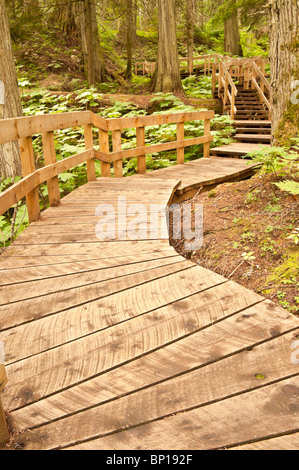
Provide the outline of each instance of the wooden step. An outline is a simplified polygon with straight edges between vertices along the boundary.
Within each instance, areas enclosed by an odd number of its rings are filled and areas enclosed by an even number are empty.
[[[249,113],[236,113],[238,114],[234,117],[237,119],[244,120],[246,119],[251,120],[268,120],[269,116],[266,114],[257,114],[257,115]]]
[[[256,133],[261,134],[271,135],[271,128],[264,127],[238,127],[236,128],[237,134],[252,134]]]
[[[250,106],[246,105],[240,105],[236,104],[237,109],[243,111],[265,111],[265,108],[261,106],[255,105]]]
[[[270,120],[265,121],[265,120],[258,121],[258,120],[251,121],[249,120],[237,120],[237,118],[234,122],[235,126],[245,127],[256,127],[258,126],[267,127],[271,129],[272,124]]]
[[[259,149],[262,147],[258,144],[250,143],[243,143],[237,142],[239,143],[233,143],[229,145],[224,146],[212,149],[211,150],[211,155],[214,156],[228,156],[232,158],[239,158],[248,154],[249,153]],[[270,147],[270,145],[264,143],[263,147]]]
[[[271,135],[259,134],[236,134],[234,137],[234,139],[239,141],[242,142],[265,142],[270,143],[271,141]]]

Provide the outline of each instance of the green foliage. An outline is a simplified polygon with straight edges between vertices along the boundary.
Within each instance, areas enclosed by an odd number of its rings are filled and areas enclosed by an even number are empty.
[[[299,183],[295,181],[291,180],[285,180],[285,181],[278,183],[272,183],[276,186],[282,191],[287,192],[292,195],[294,196],[298,196],[299,194]]]
[[[268,58],[269,54],[269,40],[268,36],[264,36],[258,37],[254,33],[253,31],[249,31],[245,29],[240,29],[240,40],[243,52],[244,57],[249,57],[260,56]]]
[[[254,163],[261,163],[262,165],[261,173],[265,174],[274,173],[272,172],[279,173],[282,177],[284,173],[283,170],[287,167],[297,166],[298,153],[294,151],[279,147],[265,147],[260,149],[253,152],[247,154],[245,158],[250,157]]]
[[[186,78],[182,82],[184,91],[188,97],[201,98],[212,98],[212,77],[208,76],[204,77],[191,76]]]

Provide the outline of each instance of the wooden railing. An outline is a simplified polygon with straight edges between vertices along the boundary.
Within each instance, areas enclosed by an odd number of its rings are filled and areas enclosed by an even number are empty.
[[[233,59],[225,57],[225,60],[213,63],[212,78],[212,87],[214,96],[218,92],[218,97],[223,99],[224,110],[228,108],[231,118],[234,119],[234,117],[237,112],[236,102],[235,102],[238,90],[234,82],[235,80],[246,89],[255,89],[258,93],[262,102],[267,106],[269,113],[269,119],[271,116],[271,106],[266,94],[270,97],[271,93],[271,88],[265,72],[266,66],[268,60],[260,57],[245,59]]]
[[[177,150],[177,164],[184,164],[184,148],[202,143],[204,147],[204,157],[210,157],[210,144],[213,140],[211,133],[210,121],[214,116],[214,111],[208,111],[111,119],[105,119],[89,111],[81,112],[53,114],[4,120],[0,120],[0,145],[18,140],[20,145],[23,178],[0,195],[0,216],[26,196],[29,222],[37,221],[40,216],[39,194],[38,189],[40,184],[47,182],[50,205],[54,207],[60,205],[60,196],[58,175],[87,161],[87,171],[88,181],[96,180],[95,160],[101,160],[101,177],[111,177],[111,162],[114,166],[114,176],[118,178],[123,177],[123,160],[137,157],[138,174],[146,173],[146,155],[162,151]],[[85,146],[85,151],[57,162],[54,141],[54,131],[79,126],[84,126]],[[177,141],[145,146],[145,128],[149,126],[164,125],[167,124],[177,124]],[[36,169],[32,138],[35,134],[42,134],[43,149],[45,165],[42,169]],[[195,138],[185,139],[184,124],[186,122],[204,120],[204,136]],[[136,128],[137,148],[122,151],[122,130]],[[98,130],[100,150],[94,150],[93,128]],[[110,152],[109,133],[112,133],[112,152]]]
[[[267,107],[269,112],[269,118],[271,118],[271,108],[270,101],[266,98],[265,92],[267,92],[269,97],[271,94],[271,87],[269,82],[265,76],[265,72],[260,69],[254,61],[251,68],[251,73],[247,74],[247,86],[249,87],[251,81],[251,87],[257,90],[261,100]]]
[[[229,101],[229,113],[232,120],[233,120],[237,112],[236,105],[236,98],[238,94],[238,89],[234,83],[233,78],[227,67],[221,60],[218,65],[219,69],[218,82],[218,93],[219,99],[222,95],[223,97],[224,110],[227,106]],[[215,72],[212,77],[216,76]],[[214,70],[215,70],[216,65],[215,63]]]
[[[209,55],[193,57],[181,58],[179,59],[181,71],[185,71],[191,75],[199,69],[203,70],[204,76],[212,74],[212,67],[214,63],[221,59],[221,56],[217,54],[212,54],[214,55]],[[156,67],[156,62],[151,62],[146,61],[142,62],[135,63],[135,73],[136,75],[140,74],[144,76],[148,75],[151,76],[154,74]]]

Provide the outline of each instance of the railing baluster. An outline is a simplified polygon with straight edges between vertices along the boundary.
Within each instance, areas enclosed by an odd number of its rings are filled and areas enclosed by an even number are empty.
[[[109,154],[110,150],[109,145],[109,136],[108,132],[101,129],[99,129],[99,135],[100,151],[104,153]],[[110,163],[105,162],[101,162],[101,176],[104,177],[111,177],[111,170]]]
[[[94,148],[93,139],[93,126],[90,124],[84,126],[85,147],[86,151]],[[94,159],[90,159],[92,160],[87,161],[87,174],[88,180],[89,182],[96,181],[96,176],[95,163]]]
[[[145,145],[145,127],[137,127],[136,129],[137,147],[144,147]],[[146,173],[146,155],[142,155],[142,156],[137,157],[137,168],[138,174],[142,174]]]
[[[112,131],[113,151],[120,151],[121,149],[121,130],[116,130]],[[122,178],[123,176],[123,167],[122,160],[118,160],[114,162],[114,176],[117,178]]]
[[[32,137],[20,138],[20,148],[22,168],[23,177],[25,177],[36,171],[35,163],[34,158],[34,152],[32,142]],[[40,212],[39,197],[38,188],[36,188],[27,194],[26,199],[28,213],[29,223],[34,222],[38,220],[40,216]]]
[[[180,122],[178,123],[177,124],[177,140],[180,141],[184,140],[185,135],[184,122]],[[183,148],[178,148],[177,151],[177,164],[184,164],[185,162],[185,149]]]
[[[204,136],[210,136],[211,134],[211,123],[210,119],[205,119],[204,122]],[[204,144],[204,158],[209,158],[210,156],[210,146],[211,148],[210,142]]]
[[[43,149],[45,165],[50,165],[56,162],[56,155],[54,137],[54,131],[50,131],[42,134]],[[60,199],[59,180],[57,176],[47,181],[49,202],[51,207],[57,207],[60,203]]]

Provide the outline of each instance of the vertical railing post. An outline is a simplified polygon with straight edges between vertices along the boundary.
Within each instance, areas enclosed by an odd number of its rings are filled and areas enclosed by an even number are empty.
[[[145,127],[137,127],[136,129],[137,147],[145,147]],[[137,157],[137,168],[138,174],[145,174],[146,172],[146,155],[142,155]]]
[[[99,129],[99,139],[100,151],[104,153],[109,154],[110,150],[109,145],[109,136],[108,132],[101,129]],[[110,163],[108,162],[101,162],[101,176],[104,177],[111,177],[111,172]]]
[[[204,136],[211,136],[211,123],[210,119],[205,119],[204,122]],[[210,156],[210,142],[206,142],[208,143],[204,143],[204,158],[209,158]]]
[[[185,136],[184,123],[185,122],[179,122],[177,125],[177,140],[179,141],[183,141]],[[177,164],[179,164],[180,165],[185,163],[185,149],[183,148],[178,148],[177,151]]]
[[[113,151],[118,152],[116,151],[121,151],[121,130],[114,130],[116,131],[112,131],[112,135]],[[114,176],[117,178],[122,178],[123,176],[123,169],[122,160],[118,160],[114,162]]]
[[[212,67],[212,85],[213,97],[215,96],[216,86],[216,64],[214,63]]]
[[[225,77],[225,81],[224,98],[224,105],[226,105],[228,97],[228,73],[226,70]]]
[[[32,142],[32,137],[20,138],[20,149],[21,157],[22,171],[23,177],[25,177],[36,171],[34,158],[34,154]],[[26,196],[26,200],[28,213],[29,223],[37,221],[39,219],[40,215],[39,197],[38,188],[36,188],[30,192]]]
[[[54,136],[54,131],[50,131],[42,134],[43,150],[45,165],[50,165],[56,163],[56,156]],[[60,196],[59,181],[58,176],[56,176],[47,181],[48,191],[49,203],[51,207],[57,207],[60,203]]]
[[[1,398],[1,394],[0,396],[0,444],[2,444],[6,443],[9,439],[9,434],[6,421],[5,414],[2,403]],[[7,381],[7,378],[5,370],[4,364],[0,364],[0,395],[4,389],[6,385]]]
[[[89,124],[84,126],[85,147],[86,151],[94,148],[93,139],[93,128],[92,124]],[[88,180],[89,182],[96,181],[96,176],[95,163],[94,159],[92,159],[87,161],[87,174]]]
[[[223,68],[222,63],[219,63],[219,77],[218,94],[219,99],[221,96],[221,91],[223,86],[222,84],[223,72]]]
[[[235,118],[235,93],[233,89],[232,91],[232,96],[231,111],[231,116],[230,116],[233,121]]]

